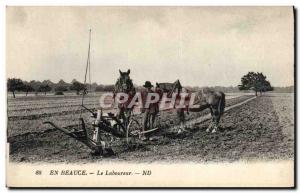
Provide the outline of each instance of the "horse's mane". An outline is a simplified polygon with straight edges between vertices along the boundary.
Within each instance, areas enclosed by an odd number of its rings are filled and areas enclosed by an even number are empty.
[[[174,84],[172,83],[157,83],[157,86],[164,91],[167,92],[173,89]]]
[[[120,78],[118,78],[114,86],[114,93],[118,92],[120,89]]]

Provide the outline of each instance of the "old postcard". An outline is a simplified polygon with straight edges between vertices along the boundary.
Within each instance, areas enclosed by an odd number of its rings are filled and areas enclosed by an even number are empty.
[[[8,187],[163,187],[282,187],[289,188],[294,187],[295,125],[294,82],[294,8],[290,6],[272,7],[187,7],[183,6],[169,7],[140,7],[96,6],[92,7],[8,6],[6,10],[6,58],[7,110],[6,183]]]

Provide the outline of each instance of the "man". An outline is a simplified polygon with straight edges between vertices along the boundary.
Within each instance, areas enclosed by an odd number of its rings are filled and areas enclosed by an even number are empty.
[[[150,103],[147,108],[147,100],[149,93],[157,93],[151,89],[153,86],[150,81],[146,81],[144,85],[142,86],[147,89],[144,89],[141,94],[143,105],[142,109],[142,113],[144,113],[143,120],[143,125],[142,132],[151,129],[153,129],[156,116],[159,111],[159,108],[158,101],[154,103]],[[142,134],[141,137],[142,140],[146,140],[146,138],[144,134]]]

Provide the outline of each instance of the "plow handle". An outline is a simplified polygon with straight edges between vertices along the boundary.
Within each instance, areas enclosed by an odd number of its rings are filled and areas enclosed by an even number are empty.
[[[49,124],[55,128],[56,129],[61,131],[67,135],[71,137],[79,140],[80,138],[79,136],[72,132],[71,132],[68,130],[64,128],[58,126],[52,122],[48,121],[42,123],[45,124]],[[84,121],[82,120],[83,125],[84,127],[83,131],[85,132],[85,136],[87,139],[87,132],[84,125]]]
[[[82,131],[84,132],[84,135],[82,136],[75,133],[71,132],[68,130],[64,128],[58,126],[52,122],[48,121],[42,123],[45,124],[49,124],[55,128],[55,129],[59,130],[65,134],[83,143],[91,149],[97,154],[102,154],[102,152],[103,150],[101,145],[98,145],[92,142],[92,140],[88,138],[88,135],[87,130],[85,126],[85,123],[83,118],[80,118],[81,123],[82,127]]]
[[[49,124],[55,128],[63,132],[68,135],[72,133],[66,129],[63,128],[58,126],[52,122],[48,121],[42,123],[45,124]]]

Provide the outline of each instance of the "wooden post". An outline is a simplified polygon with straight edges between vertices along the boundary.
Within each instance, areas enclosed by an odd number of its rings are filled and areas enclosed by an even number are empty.
[[[99,110],[97,111],[97,115],[94,125],[95,125],[94,128],[93,134],[93,138],[92,138],[94,142],[99,143],[97,142],[101,142],[99,130],[99,126],[98,125],[101,120],[101,110]]]

